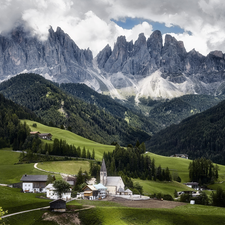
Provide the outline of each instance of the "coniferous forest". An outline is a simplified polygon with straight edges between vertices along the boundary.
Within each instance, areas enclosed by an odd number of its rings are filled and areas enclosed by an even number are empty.
[[[197,114],[184,120],[178,125],[173,125],[161,131],[153,136],[150,141],[146,141],[146,149],[157,154],[165,155],[167,156],[180,153],[184,154],[188,154],[190,159],[194,159],[203,157],[211,160],[216,163],[225,165],[225,138],[224,140],[225,132],[225,101],[224,101],[200,114]]]
[[[0,91],[4,96],[34,112],[37,116],[41,118],[46,125],[55,126],[69,130],[81,136],[100,143],[110,144],[114,141],[125,146],[130,143],[135,143],[137,139],[144,141],[150,137],[150,135],[138,128],[135,128],[129,125],[127,121],[117,116],[113,116],[109,113],[99,109],[97,106],[89,104],[79,99],[69,95],[63,91],[59,89],[58,85],[48,81],[39,75],[33,74],[21,74],[13,78],[0,84]]]
[[[133,148],[132,144],[128,146],[127,149],[123,148],[116,144],[115,150],[112,152],[104,153],[103,157],[105,161],[107,169],[107,174],[111,176],[117,175],[121,173],[127,176],[127,177],[138,178],[145,180],[148,179],[148,180],[171,181],[172,178],[168,167],[163,169],[161,166],[155,167],[155,160],[150,158],[149,156],[142,154],[146,151],[144,143],[139,144],[138,140],[136,144]]]
[[[35,114],[25,108],[22,107],[9,100],[5,99],[5,98],[1,93],[0,96],[0,148],[1,148],[13,146],[13,149],[17,149],[15,150],[21,149],[25,141],[29,134],[30,130],[26,123],[22,124],[21,123],[19,119],[29,119],[33,120],[40,121]]]

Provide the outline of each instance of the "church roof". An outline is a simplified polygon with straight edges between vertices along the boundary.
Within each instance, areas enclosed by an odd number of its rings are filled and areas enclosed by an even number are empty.
[[[107,177],[107,181],[106,185],[109,186],[117,186],[117,185],[120,181],[121,180],[123,179],[119,176],[109,176]]]
[[[104,158],[103,159],[100,171],[103,172],[107,172],[107,171]]]
[[[104,185],[100,183],[96,185],[93,186],[97,189],[106,189],[108,188],[104,186]]]

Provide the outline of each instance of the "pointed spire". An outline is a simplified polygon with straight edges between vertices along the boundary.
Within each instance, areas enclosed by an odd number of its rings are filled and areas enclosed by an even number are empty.
[[[100,171],[102,172],[106,172],[107,171],[104,158],[103,159]]]

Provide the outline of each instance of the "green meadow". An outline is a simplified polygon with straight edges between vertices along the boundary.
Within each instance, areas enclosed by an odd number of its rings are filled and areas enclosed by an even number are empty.
[[[138,182],[142,187],[143,185],[143,194],[146,195],[151,195],[155,193],[158,194],[156,193],[168,194],[174,197],[174,192],[175,190],[180,191],[192,191],[194,190],[181,183],[179,183],[175,181],[167,182],[162,182],[145,180],[135,179],[131,179],[135,182]]]
[[[198,225],[202,225],[223,224],[225,217],[225,208],[212,207],[210,206],[192,205],[188,204],[183,206],[179,206],[172,209],[153,208],[149,209],[145,208],[130,208],[112,204],[107,204],[103,201],[98,202],[96,205],[94,201],[89,201],[89,203],[86,201],[73,201],[68,204],[71,205],[79,205],[93,204],[97,207],[92,209],[80,212],[79,217],[81,220],[82,224],[95,225],[99,224],[110,225],[114,224],[123,225],[127,224],[140,225],[144,224],[157,225],[185,225],[189,224]]]
[[[26,122],[29,126],[32,132],[33,131],[38,131],[42,133],[50,133],[54,136],[52,136],[52,140],[54,140],[54,138],[61,139],[65,140],[69,145],[73,145],[76,147],[81,146],[81,150],[84,146],[85,147],[87,151],[88,148],[91,153],[94,148],[95,152],[95,159],[101,161],[103,153],[106,152],[113,151],[115,148],[115,146],[101,144],[87,139],[73,133],[69,131],[53,127],[50,127],[37,122],[32,121],[28,120],[21,120],[21,122]],[[38,124],[36,128],[32,126],[34,123]],[[43,141],[49,143],[53,143],[53,141]]]
[[[16,183],[20,182],[20,180],[24,174],[35,175],[48,175],[48,173],[40,171],[34,168],[34,163],[24,164],[17,164],[19,160],[19,157],[20,153],[12,151],[13,150],[5,150],[1,149],[0,152],[0,183],[7,184]],[[61,176],[56,174],[56,179],[59,179],[60,177]]]
[[[22,193],[20,188],[0,187],[0,205],[4,210],[8,210],[9,215],[11,213],[18,212],[26,210],[33,209],[41,207],[49,206],[49,202],[52,200],[40,198],[39,197],[44,194],[30,193]]]
[[[40,163],[38,164],[38,168],[44,169],[44,170],[48,171],[64,173],[69,174],[71,175],[78,174],[79,169],[82,168],[83,173],[85,171],[89,172],[90,166],[90,165],[89,161],[83,161],[75,160],[73,161],[53,161]]]

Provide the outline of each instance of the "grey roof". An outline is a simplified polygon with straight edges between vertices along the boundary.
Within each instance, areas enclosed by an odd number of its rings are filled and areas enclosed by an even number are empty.
[[[96,185],[93,186],[97,189],[106,189],[108,188],[104,186],[104,185],[100,183]]]
[[[124,192],[124,189],[120,187],[118,190],[118,192]]]
[[[119,176],[109,176],[108,178],[107,176],[107,181],[106,185],[109,186],[116,186],[122,178]]]
[[[26,175],[25,173],[21,179],[21,181],[27,182],[36,181],[41,181],[46,182],[48,178],[48,175]]]
[[[60,198],[61,199],[57,199],[50,202],[50,203],[57,202],[66,202],[66,201]]]
[[[125,192],[129,193],[133,193],[132,192],[130,189],[126,189]]]
[[[107,171],[104,158],[103,159],[100,171],[103,172],[107,172]]]
[[[198,185],[200,183],[194,182],[189,182],[185,183],[185,185]]]

